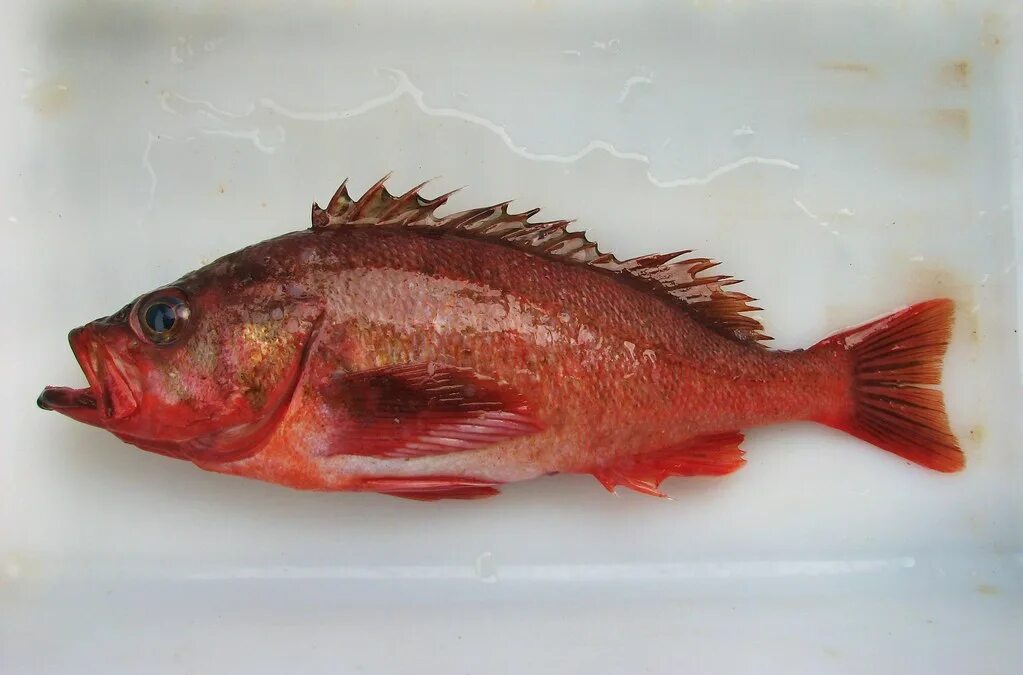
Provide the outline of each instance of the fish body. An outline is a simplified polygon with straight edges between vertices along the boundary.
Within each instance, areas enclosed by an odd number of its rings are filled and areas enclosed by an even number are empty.
[[[425,200],[417,189],[392,197],[380,181],[355,201],[342,186],[325,210],[313,205],[313,227],[241,249],[136,300],[114,315],[72,331],[69,341],[91,385],[87,389],[46,388],[39,404],[108,430],[140,448],[192,461],[202,468],[306,489],[373,491],[420,499],[485,497],[496,493],[501,484],[556,473],[591,473],[610,490],[620,484],[655,496],[668,475],[724,475],[742,466],[741,429],[788,420],[814,420],[844,430],[925,466],[951,472],[964,464],[936,389],[953,311],[947,299],[922,303],[797,351],[767,350],[747,296],[733,290],[734,279],[707,272],[716,263],[681,252],[622,261],[601,252],[565,222],[531,223],[533,212],[511,214],[506,203],[438,218],[436,211],[448,196]]]

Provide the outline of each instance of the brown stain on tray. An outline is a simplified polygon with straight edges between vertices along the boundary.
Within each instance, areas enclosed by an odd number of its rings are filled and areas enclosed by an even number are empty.
[[[954,334],[953,342],[975,345],[984,338],[979,324],[979,314],[973,310],[976,303],[976,286],[965,276],[952,267],[931,261],[916,262],[910,252],[886,255],[882,268],[898,271],[898,275],[892,280],[892,285],[905,289],[903,305],[931,298],[949,298],[955,302],[955,311],[953,327]],[[835,327],[848,327],[862,324],[869,316],[869,311],[865,316],[863,303],[858,302],[844,303],[829,303],[825,308],[825,316],[829,325]],[[907,222],[908,218],[904,217],[900,219],[899,228],[923,227],[928,221],[912,225]],[[978,425],[973,429],[983,438],[984,428]]]
[[[924,119],[938,130],[948,134],[965,138],[969,138],[971,127],[971,118],[969,110],[962,108],[937,108],[923,111]]]
[[[820,65],[820,67],[825,70],[847,73],[858,74],[872,77],[876,77],[878,73],[875,67],[867,63],[847,61],[839,61],[837,62],[828,62]]]
[[[965,89],[969,87],[971,79],[972,69],[971,63],[967,60],[958,60],[944,64],[941,68],[939,72],[941,82],[949,87]]]
[[[958,166],[957,161],[949,155],[935,154],[923,154],[909,155],[901,153],[895,153],[891,162],[903,170],[926,176],[944,176],[953,172]]]
[[[23,100],[39,115],[47,117],[53,117],[65,111],[70,107],[72,100],[72,92],[68,83],[61,81],[48,81],[36,85],[28,89],[23,96]]]
[[[1004,25],[1005,21],[1001,14],[995,13],[988,13],[983,16],[981,24],[980,35],[980,42],[983,47],[990,52],[995,52],[1001,49],[1003,41]]]
[[[852,107],[827,107],[811,110],[809,122],[815,127],[822,130],[832,132],[844,132],[893,128],[899,126],[899,120],[898,116],[888,112],[874,108]]]
[[[914,111],[890,107],[838,106],[826,106],[810,110],[807,117],[808,124],[817,130],[829,133],[849,133],[858,132],[874,134],[881,132],[892,133],[903,133],[911,129],[924,125],[942,136],[966,139],[970,137],[972,122],[970,110],[963,107],[926,108]]]
[[[958,272],[943,265],[923,262],[918,264],[911,269],[908,284],[915,297],[948,297],[956,302],[956,321],[969,330],[975,330],[976,319],[968,320],[966,315],[976,316],[971,310],[975,303],[975,285]]]

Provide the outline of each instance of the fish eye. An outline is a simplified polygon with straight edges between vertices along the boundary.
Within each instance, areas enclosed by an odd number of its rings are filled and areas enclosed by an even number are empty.
[[[159,334],[166,333],[173,329],[174,324],[176,321],[176,313],[174,307],[171,303],[164,301],[157,301],[149,306],[146,312],[145,321],[148,328],[153,332]]]
[[[150,341],[156,344],[166,344],[173,341],[180,333],[190,314],[187,302],[177,293],[172,294],[167,292],[155,294],[141,304],[137,316],[138,325],[143,336]]]

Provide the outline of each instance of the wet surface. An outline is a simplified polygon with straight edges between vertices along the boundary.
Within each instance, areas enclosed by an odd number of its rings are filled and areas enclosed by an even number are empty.
[[[878,658],[906,656],[904,636],[935,646],[916,666],[974,665],[980,639],[1014,646],[1023,509],[1019,492],[1019,347],[1008,119],[1008,24],[998,3],[832,10],[795,4],[780,14],[736,2],[660,8],[624,21],[621,9],[589,14],[556,2],[444,19],[413,9],[399,22],[366,4],[311,3],[305,14],[197,3],[178,10],[145,4],[67,2],[30,16],[17,54],[12,142],[3,160],[6,312],[3,404],[6,434],[0,459],[0,583],[83,584],[69,595],[94,608],[104,604],[88,590],[96,579],[160,577],[163,590],[201,578],[257,581],[285,616],[303,615],[284,590],[307,583],[315,617],[340,619],[314,598],[327,585],[337,605],[375,606],[385,594],[365,579],[413,579],[405,599],[441,604],[430,583],[473,584],[465,602],[485,602],[478,589],[501,589],[542,605],[542,588],[584,578],[597,615],[641,617],[652,607],[663,628],[631,639],[656,655],[690,616],[712,617],[707,644],[734,644],[735,626],[792,625],[783,609],[805,603],[832,628],[826,647],[869,666],[860,638],[873,640]],[[603,248],[624,256],[691,247],[718,260],[766,310],[759,314],[778,347],[803,347],[840,328],[931,296],[951,296],[960,306],[945,378],[950,415],[968,456],[965,474],[938,477],[830,431],[801,424],[753,431],[744,443],[750,465],[725,480],[668,481],[673,503],[630,495],[612,499],[589,477],[552,477],[512,487],[492,503],[421,505],[365,495],[304,494],[202,472],[186,463],[140,453],[104,433],[35,409],[34,400],[45,383],[85,384],[65,339],[68,329],[114,310],[124,299],[241,246],[308,225],[309,202],[326,199],[346,175],[357,194],[391,169],[396,191],[435,176],[436,192],[466,185],[450,206],[457,209],[509,199],[548,218],[574,218]],[[110,625],[129,629],[142,610],[122,587]],[[407,613],[362,613],[366,626],[429,626]],[[30,628],[52,625],[38,612],[24,622],[19,645],[31,644]],[[197,628],[175,648],[194,657],[203,632]],[[171,615],[205,623],[167,592]],[[59,626],[72,631],[84,619],[65,603]],[[806,585],[829,597],[830,607],[807,600]],[[774,594],[777,604],[750,606],[758,593]],[[594,598],[633,599],[601,606]]]

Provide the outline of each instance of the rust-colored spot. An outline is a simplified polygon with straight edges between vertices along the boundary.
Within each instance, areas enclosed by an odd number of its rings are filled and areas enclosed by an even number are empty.
[[[971,441],[978,444],[982,442],[986,435],[986,430],[984,426],[979,424],[971,427],[968,432]]]
[[[940,78],[942,82],[948,86],[958,88],[966,88],[970,86],[971,70],[971,65],[969,61],[965,60],[959,60],[942,65],[940,72]]]
[[[937,108],[923,111],[925,119],[935,126],[938,130],[965,138],[969,137],[971,122],[969,110],[962,108]]]
[[[218,187],[218,191],[220,194],[224,194],[226,190],[224,185],[222,184],[221,183]]]

